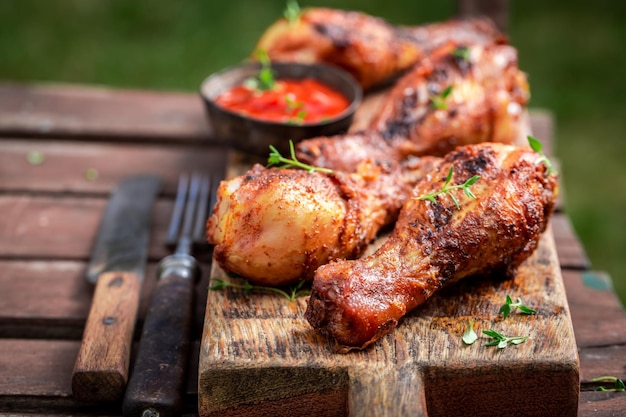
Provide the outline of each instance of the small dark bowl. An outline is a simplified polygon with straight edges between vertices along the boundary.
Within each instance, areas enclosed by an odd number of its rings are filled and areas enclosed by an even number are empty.
[[[255,62],[225,69],[210,76],[203,81],[200,91],[216,139],[230,147],[251,154],[268,157],[270,151],[269,146],[273,145],[284,155],[288,155],[290,139],[295,143],[303,139],[319,136],[329,136],[346,132],[351,124],[355,112],[362,100],[362,90],[359,84],[350,74],[339,68],[321,64],[272,63],[272,68],[276,79],[295,79],[314,78],[344,95],[349,101],[349,107],[337,116],[320,122],[299,124],[264,121],[230,111],[217,105],[214,100],[221,94],[231,88],[258,74],[261,65]]]

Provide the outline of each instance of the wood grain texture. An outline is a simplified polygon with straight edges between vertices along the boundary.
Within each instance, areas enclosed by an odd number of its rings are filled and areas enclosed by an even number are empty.
[[[3,235],[0,241],[0,251],[3,259],[86,260],[91,254],[93,240],[99,226],[107,201],[107,196],[76,195],[70,194],[60,196],[43,193],[25,194],[18,193],[14,194],[0,194],[0,217],[4,222],[2,229]],[[155,204],[150,225],[150,240],[148,250],[150,260],[157,261],[170,253],[166,245],[167,228],[173,208],[173,200],[161,197]],[[198,254],[198,258],[203,261],[210,261],[211,253],[206,251]]]
[[[0,260],[0,286],[3,290],[0,296],[0,337],[46,339],[44,338],[80,340],[93,297],[94,287],[85,280],[86,263],[81,261],[17,260]],[[155,263],[148,263],[146,270],[146,275],[142,285],[137,324],[141,325],[146,312],[155,283],[156,267]],[[206,301],[207,278],[199,283],[196,289],[196,296]],[[210,267],[206,263],[205,270]]]
[[[134,329],[137,315],[142,278],[132,272],[112,271],[100,274],[97,282],[92,304],[84,330],[82,343],[77,357],[72,376],[72,391],[75,397],[83,401],[112,402],[122,398],[128,380],[130,357]]]
[[[4,84],[0,87],[0,131],[3,136],[42,136],[71,137],[83,139],[104,138],[109,141],[131,139],[135,141],[153,142],[157,141],[196,142],[205,141],[211,137],[211,132],[199,94],[124,90],[101,87],[54,84],[50,85],[28,85]]]
[[[79,401],[72,396],[71,387],[71,374],[80,345],[78,341],[16,339],[0,339],[0,409],[0,413],[12,410],[11,415],[22,415],[33,417],[33,413],[42,413],[39,415],[91,415],[122,416],[121,404],[94,404]],[[197,377],[198,343],[193,343],[191,350],[191,355],[186,388],[186,401],[185,414],[197,415],[195,405],[197,401]],[[194,404],[191,408],[188,404]]]
[[[6,192],[22,193],[29,192],[64,193],[98,195],[107,195],[123,179],[135,174],[153,173],[161,178],[163,185],[163,195],[175,195],[179,175],[183,170],[206,172],[224,172],[227,150],[202,143],[185,146],[181,144],[173,145],[154,145],[149,147],[135,143],[112,144],[108,143],[78,142],[66,140],[33,140],[3,139],[0,143],[0,188]],[[38,151],[42,156],[42,162],[37,164],[29,163],[28,155]],[[88,170],[94,170],[98,174],[91,180],[86,174]]]
[[[555,236],[558,257],[562,268],[567,269],[585,270],[590,269],[591,263],[583,247],[574,230],[571,222],[567,216],[563,212],[558,212],[553,215],[551,221]]]
[[[577,306],[571,313],[573,324],[577,328],[576,337],[577,344],[581,348],[616,345],[626,345],[626,312],[613,290],[610,277],[606,274],[598,271],[564,271],[564,282],[566,286],[569,302]]]
[[[307,304],[304,297],[292,302],[274,295],[245,293],[236,289],[209,292],[199,366],[199,412],[201,416],[221,415],[268,402],[291,401],[304,395],[318,395],[330,391],[344,394],[348,406],[345,415],[418,415],[439,416],[460,415],[470,404],[473,416],[507,415],[489,407],[490,402],[504,398],[507,404],[525,415],[576,415],[579,384],[579,365],[572,325],[551,230],[543,236],[538,251],[522,265],[515,279],[505,280],[497,277],[469,279],[439,293],[406,317],[397,329],[366,350],[347,354],[335,354],[332,344],[314,331],[302,317]],[[460,340],[470,318],[476,323],[477,332],[491,327],[505,334],[530,336],[528,342],[502,350],[484,347],[485,337],[468,347]],[[507,294],[519,297],[540,312],[532,316],[514,316],[502,322],[497,313]],[[211,276],[233,280],[215,266]]]

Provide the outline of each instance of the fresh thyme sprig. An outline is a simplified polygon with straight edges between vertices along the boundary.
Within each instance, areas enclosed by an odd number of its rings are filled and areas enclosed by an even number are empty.
[[[624,381],[614,376],[600,376],[602,377],[593,378],[591,382],[610,382],[614,383],[613,388],[606,388],[603,386],[596,387],[596,391],[613,392],[622,392],[626,390],[626,386]]]
[[[211,290],[221,290],[228,287],[242,289],[247,293],[254,291],[264,291],[273,292],[282,295],[290,301],[294,301],[298,297],[311,294],[309,288],[302,288],[306,282],[303,280],[285,290],[277,287],[254,285],[247,280],[242,283],[244,284],[238,284],[212,277],[210,281],[216,282],[208,288]]]
[[[510,342],[515,345],[518,345],[524,342],[528,339],[528,336],[518,336],[508,337],[492,329],[487,330],[483,330],[483,334],[484,334],[492,338],[493,340],[487,343],[486,346],[496,346],[501,349],[506,348]]]
[[[457,57],[465,61],[469,61],[470,59],[469,48],[466,46],[458,46],[452,53],[452,55]]]
[[[305,119],[307,113],[306,110],[300,110],[295,116],[295,117],[291,118],[286,122],[290,124],[300,125],[304,123],[304,117]]]
[[[301,10],[299,5],[296,0],[288,0],[283,15],[286,18],[290,25],[297,23],[299,19],[301,14]]]
[[[443,110],[447,109],[447,105],[446,100],[452,91],[454,85],[450,85],[444,89],[440,94],[431,96],[431,103],[433,108],[436,109]]]
[[[551,162],[543,152],[543,146],[540,141],[531,136],[527,136],[528,141],[531,148],[533,150],[542,156],[537,160],[537,164],[544,163],[547,169],[546,175],[552,174],[557,175],[558,173],[553,167]]]
[[[287,122],[297,124],[302,124],[307,113],[304,107],[304,103],[301,101],[295,101],[290,94],[285,95],[285,99],[287,106],[287,112],[289,113],[295,110],[299,110],[298,111],[294,118],[292,118]]]
[[[474,343],[478,338],[478,336],[474,330],[473,327],[473,321],[469,319],[469,325],[468,329],[464,332],[462,339],[463,341],[466,345],[470,345]]]
[[[332,169],[325,168],[312,166],[301,162],[298,160],[295,154],[295,148],[292,140],[289,141],[290,149],[290,159],[282,156],[278,150],[272,145],[269,146],[271,152],[268,158],[268,167],[280,164],[283,164],[277,167],[280,168],[291,168],[293,167],[303,169],[311,173],[316,171],[326,173],[333,173]]]
[[[449,185],[451,181],[453,174],[454,168],[455,167],[451,166],[448,173],[444,184],[441,189],[435,192],[418,197],[417,199],[422,200],[430,200],[433,204],[437,204],[436,197],[440,194],[448,194],[455,204],[460,211],[460,205],[458,199],[453,195],[448,192],[455,189],[463,189],[464,193],[469,197],[475,199],[476,197],[472,191],[471,191],[470,187],[480,179],[480,175],[475,175],[467,180],[463,184],[453,185]]]
[[[263,49],[259,49],[257,52],[257,57],[261,65],[261,67],[256,77],[249,78],[244,81],[244,85],[251,90],[264,91],[273,89],[276,84],[274,73],[271,67],[271,62],[267,52]]]
[[[514,303],[509,295],[507,295],[505,304],[501,306],[498,313],[503,315],[503,319],[506,319],[507,317],[518,309],[519,309],[521,313],[526,314],[537,314],[536,310],[535,310],[524,305],[520,297],[517,298],[517,302]]]

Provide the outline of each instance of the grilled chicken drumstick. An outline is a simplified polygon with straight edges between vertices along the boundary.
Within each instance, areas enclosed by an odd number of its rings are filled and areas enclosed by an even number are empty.
[[[487,143],[460,147],[447,155],[442,163],[416,185],[412,196],[403,207],[391,236],[375,253],[357,260],[335,261],[320,267],[315,273],[312,292],[305,315],[310,324],[336,341],[340,351],[366,347],[393,329],[404,315],[422,303],[439,289],[465,277],[497,271],[513,274],[518,265],[534,251],[552,213],[557,195],[557,177],[548,172],[539,155],[530,149],[499,144]],[[475,200],[459,189],[453,189],[433,197],[436,203],[419,197],[443,190],[451,166],[454,172],[449,185],[460,185],[477,174],[481,178],[471,186]],[[459,202],[458,209],[452,196]]]
[[[361,12],[324,8],[308,8],[303,10],[295,21],[280,19],[268,28],[259,40],[252,57],[257,56],[257,50],[265,50],[272,61],[312,63],[321,62],[341,67],[351,73],[365,89],[388,82],[410,67],[436,47],[450,40],[457,42],[476,43],[492,42],[503,38],[494,25],[485,20],[452,21],[415,27],[402,27],[394,26],[381,18],[371,16]]]
[[[516,50],[511,46],[498,44],[466,46],[462,44],[448,43],[435,51],[399,80],[389,93],[368,130],[337,137],[324,137],[309,139],[297,144],[298,159],[315,166],[331,166],[337,169],[350,169],[359,161],[368,158],[381,158],[401,160],[409,155],[444,155],[457,146],[485,142],[514,143],[520,136],[523,112],[529,98],[529,91],[525,74],[518,69]]]
[[[368,162],[360,164],[356,172],[352,174],[337,172],[330,174],[294,169],[266,168],[257,164],[244,175],[222,182],[217,193],[218,201],[207,224],[207,238],[210,243],[215,244],[214,257],[222,269],[242,276],[256,283],[266,285],[286,285],[304,279],[311,279],[315,270],[332,259],[357,257],[375,237],[381,227],[393,221],[417,180],[430,171],[439,158],[426,157],[405,161],[401,164],[375,165]]]

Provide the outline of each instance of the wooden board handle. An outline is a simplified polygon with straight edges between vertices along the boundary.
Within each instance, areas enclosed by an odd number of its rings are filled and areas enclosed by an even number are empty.
[[[350,369],[350,379],[348,413],[349,417],[372,416],[400,416],[427,417],[422,379],[415,366],[406,364],[396,369]]]
[[[132,340],[138,307],[141,284],[140,276],[130,272],[105,272],[100,275],[97,282],[91,307],[84,330],[83,337],[72,375],[72,391],[75,398],[84,401],[110,402],[120,400],[123,396],[128,378],[128,371]]]
[[[155,412],[161,417],[176,415],[182,405],[185,376],[188,361],[193,309],[194,287],[195,277],[187,274],[181,274],[174,270],[170,270],[158,281],[143,329],[136,360],[128,385],[123,405],[124,416],[141,416],[146,409]]]

